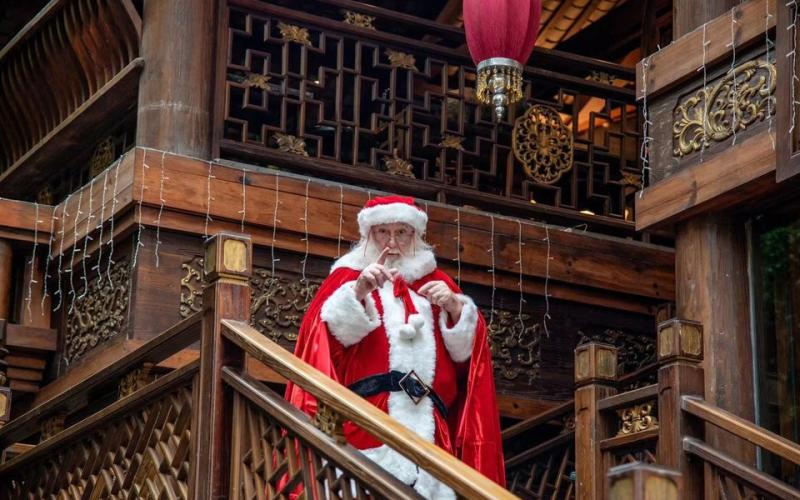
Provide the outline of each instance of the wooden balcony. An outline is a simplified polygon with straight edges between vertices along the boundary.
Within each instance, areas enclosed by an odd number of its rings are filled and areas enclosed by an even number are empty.
[[[640,116],[632,91],[634,72],[620,66],[551,50],[536,50],[524,75],[524,99],[498,124],[488,109],[479,106],[475,98],[475,68],[466,53],[462,30],[355,2],[335,0],[305,2],[301,11],[291,2],[229,1],[220,14],[214,133],[215,156],[242,160],[459,205],[466,205],[526,216],[541,217],[567,225],[588,224],[590,230],[632,236],[633,194],[641,186],[640,155]]]

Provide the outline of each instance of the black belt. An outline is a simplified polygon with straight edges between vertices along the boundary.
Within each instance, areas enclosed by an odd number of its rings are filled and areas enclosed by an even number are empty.
[[[366,377],[355,382],[349,385],[348,388],[362,397],[369,397],[384,392],[391,392],[404,391],[411,399],[417,405],[425,396],[429,397],[443,418],[447,419],[447,409],[443,402],[433,389],[424,383],[413,370],[408,373],[393,370],[386,373]]]

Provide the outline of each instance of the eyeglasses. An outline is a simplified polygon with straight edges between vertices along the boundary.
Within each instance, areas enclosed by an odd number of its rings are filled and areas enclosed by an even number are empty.
[[[373,236],[379,244],[387,244],[392,238],[399,244],[406,244],[410,242],[414,234],[413,229],[403,228],[391,229],[384,227],[374,227],[372,231]]]

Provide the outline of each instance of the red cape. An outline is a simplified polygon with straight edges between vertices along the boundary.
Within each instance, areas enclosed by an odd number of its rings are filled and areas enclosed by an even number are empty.
[[[505,487],[505,472],[491,356],[485,321],[479,312],[472,353],[469,363],[466,383],[460,384],[458,397],[449,410],[448,424],[453,441],[455,456],[499,484]],[[307,310],[301,325],[295,349],[295,355],[324,373],[339,383],[331,358],[331,342],[337,342],[329,332],[326,324],[320,317],[320,310],[329,296],[345,283],[356,279],[361,272],[348,268],[338,268],[325,280]],[[316,412],[317,404],[315,397],[289,381],[286,391],[286,399],[312,417]],[[457,285],[444,273],[437,269],[409,286],[415,291],[431,280],[443,280],[455,293],[462,293]]]

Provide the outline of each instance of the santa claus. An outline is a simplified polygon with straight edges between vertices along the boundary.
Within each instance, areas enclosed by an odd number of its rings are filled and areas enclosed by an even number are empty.
[[[363,397],[427,440],[435,443],[501,485],[505,482],[502,450],[491,360],[484,319],[472,300],[461,292],[455,283],[437,267],[432,248],[423,241],[428,215],[416,206],[411,198],[388,196],[370,200],[357,216],[361,240],[350,252],[338,259],[308,309],[300,329],[295,354]],[[427,498],[455,498],[453,491],[407,459],[349,421],[344,427],[346,439],[366,455]],[[316,413],[316,400],[296,385],[287,386],[287,399],[310,415]]]

